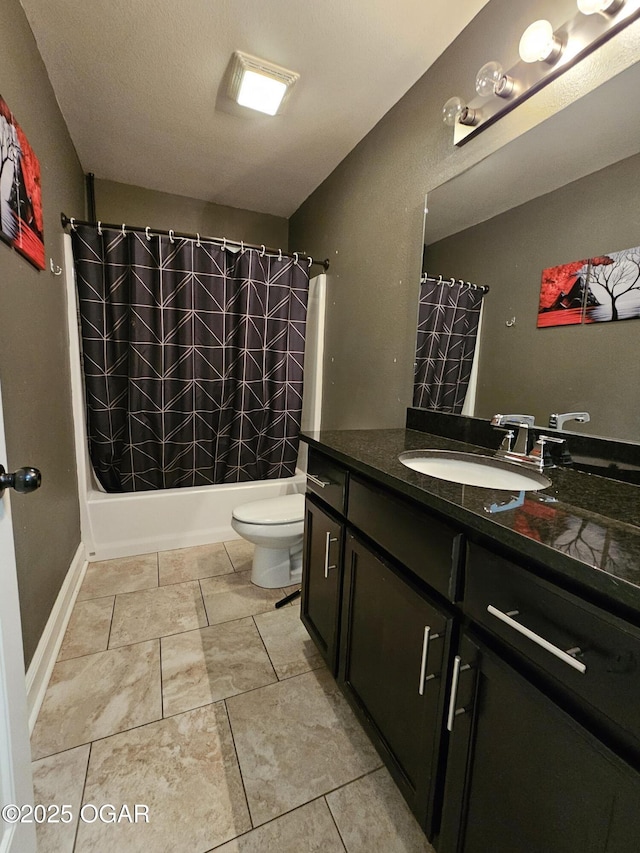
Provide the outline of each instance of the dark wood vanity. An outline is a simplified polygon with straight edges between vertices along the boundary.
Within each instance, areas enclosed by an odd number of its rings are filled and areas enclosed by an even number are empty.
[[[458,442],[402,430],[319,433],[306,437],[309,449],[301,618],[418,820],[439,853],[635,853],[640,847],[640,587],[634,582],[640,550],[640,530],[629,524],[607,529],[606,520],[563,501],[574,486],[568,473],[557,474],[560,485],[541,498],[534,493],[519,509],[495,512],[500,502],[483,490],[443,483],[404,469],[397,462],[397,451],[437,443],[448,447]],[[579,525],[589,530],[592,565],[563,547]]]

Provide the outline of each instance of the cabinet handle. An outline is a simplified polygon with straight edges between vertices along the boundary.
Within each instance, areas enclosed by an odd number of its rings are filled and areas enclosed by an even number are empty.
[[[426,667],[430,634],[430,626],[425,626],[424,630],[422,652],[421,665],[419,683],[419,694],[420,696],[424,695],[425,680],[426,672]]]
[[[453,729],[455,716],[465,713],[466,709],[462,708],[456,710],[457,693],[460,673],[471,669],[471,665],[467,664],[461,665],[461,657],[457,654],[454,659],[451,689],[448,712],[447,723],[447,730],[452,733]]]
[[[328,480],[324,480],[317,476],[307,472],[307,479],[311,480],[315,484],[321,488],[324,488],[331,485],[331,482]]]
[[[329,555],[331,543],[338,542],[337,538],[332,538],[331,534],[328,530],[326,533],[325,550],[324,571],[324,575],[325,579],[328,578],[329,570],[337,568],[336,565],[329,566]]]
[[[513,619],[511,615],[503,612],[492,605],[487,605],[487,612],[499,619],[507,625],[515,630],[552,654],[582,674],[586,673],[587,666],[580,661],[575,659],[570,653],[559,648],[542,637]],[[579,647],[570,650],[573,654],[581,652]],[[512,613],[517,616],[517,610]]]

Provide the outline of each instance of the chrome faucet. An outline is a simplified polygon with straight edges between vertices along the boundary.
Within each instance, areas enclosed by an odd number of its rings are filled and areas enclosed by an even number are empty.
[[[590,416],[588,412],[571,412],[562,414],[554,413],[549,416],[549,427],[552,428],[561,430],[565,422],[573,420],[577,421],[579,423],[585,423],[590,421]]]
[[[511,414],[507,415],[497,414],[491,420],[492,427],[507,428],[506,434],[496,454],[497,457],[516,462],[539,471],[555,465],[550,449],[550,445],[559,445],[559,450],[563,449],[565,444],[564,439],[545,435],[539,435],[533,447],[533,441],[530,437],[530,429],[534,427],[535,417],[530,415]],[[514,433],[510,426],[517,427],[518,430],[513,444]]]

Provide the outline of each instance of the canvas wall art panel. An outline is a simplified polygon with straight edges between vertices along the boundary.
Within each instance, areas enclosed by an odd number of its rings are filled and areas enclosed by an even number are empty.
[[[583,315],[587,290],[587,279],[589,268],[589,260],[581,260],[561,265],[543,270],[541,284],[537,323],[538,327],[581,324],[583,320]]]
[[[25,134],[2,97],[0,97],[0,237],[14,247],[39,269],[45,269],[45,259],[40,164]]]

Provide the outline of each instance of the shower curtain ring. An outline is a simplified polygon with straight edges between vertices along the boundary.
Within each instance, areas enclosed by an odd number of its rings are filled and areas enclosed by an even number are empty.
[[[145,228],[145,233],[147,241],[151,241],[152,238],[150,232],[150,227],[148,226],[146,227]]]
[[[449,286],[453,286],[455,283],[455,279],[453,276],[450,282],[449,281]]]
[[[296,252],[294,252],[294,264],[297,265],[298,265],[298,253]]]
[[[282,260],[282,251],[283,250],[279,249],[279,256],[278,258],[281,262]]]
[[[443,276],[439,275],[438,280],[438,285],[442,285],[443,281],[442,277]]]
[[[223,243],[222,248],[224,252],[226,249],[226,237],[223,237]]]
[[[307,257],[309,264],[309,269],[312,265],[313,263],[313,260],[311,256],[307,256]]]
[[[169,230],[169,237],[170,241],[172,244],[175,243],[174,236],[174,232],[173,230]]]
[[[244,253],[244,243],[245,242],[241,241],[241,253]]]
[[[97,226],[97,231],[98,235],[102,236],[103,233],[102,228],[101,221],[98,221]]]
[[[199,248],[200,246],[200,236],[198,232],[197,235],[197,239],[196,244]]]
[[[69,221],[71,230],[74,231],[76,230],[75,221],[76,220],[72,217]]]
[[[125,235],[126,237],[125,223],[123,223],[121,229],[123,238]]]
[[[263,257],[264,257],[266,249],[264,244],[261,244],[261,249],[260,256]]]

